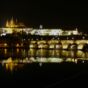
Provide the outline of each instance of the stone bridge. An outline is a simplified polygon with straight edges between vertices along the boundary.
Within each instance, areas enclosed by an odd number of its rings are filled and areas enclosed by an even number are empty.
[[[18,41],[14,43],[13,42],[9,43],[5,41],[5,42],[0,43],[0,48],[3,47],[10,47],[23,48],[23,47],[30,48],[40,48],[53,49],[77,49],[81,50],[82,49],[86,46],[87,49],[88,47],[87,48],[88,44],[88,40],[82,40],[84,39],[80,40],[56,40],[53,39],[49,40],[29,40],[25,41],[27,40],[21,41],[18,42]]]
[[[44,48],[57,49],[79,49],[79,50],[83,49],[84,46],[88,44],[88,40],[47,40],[49,41],[43,40],[40,40],[36,41],[31,41],[29,45],[31,45],[28,47],[32,48],[33,47]]]

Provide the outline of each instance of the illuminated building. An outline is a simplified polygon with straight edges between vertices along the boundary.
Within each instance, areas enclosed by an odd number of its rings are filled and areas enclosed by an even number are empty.
[[[40,35],[44,36],[49,35],[47,36],[51,35],[55,35],[53,36],[57,35],[61,36],[64,35],[62,36],[69,35],[77,35],[81,34],[79,33],[77,28],[74,30],[69,30],[55,29],[43,29],[43,27],[44,26],[40,25],[39,29],[30,28],[24,27],[26,26],[22,23],[18,23],[16,19],[16,21],[13,20],[13,17],[11,20],[7,20],[6,23],[5,27],[1,28],[0,29],[0,34],[2,35],[11,34],[15,32],[15,33],[19,33],[24,32],[27,34],[36,35]]]
[[[18,23],[17,20],[15,22],[12,16],[12,18],[9,22],[7,19],[6,26],[8,28],[15,28],[20,27],[24,27],[26,26],[22,23]]]
[[[0,34],[4,34],[2,35],[7,34],[12,34],[14,32],[19,32],[23,30],[22,28],[25,28],[25,25],[22,23],[18,23],[16,19],[16,21],[13,20],[13,17],[11,20],[7,20],[5,26],[6,27],[0,28],[0,32],[2,32]]]

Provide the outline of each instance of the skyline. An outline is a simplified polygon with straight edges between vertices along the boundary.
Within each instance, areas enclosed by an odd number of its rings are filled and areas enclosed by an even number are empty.
[[[74,1],[70,0],[59,0],[55,1],[51,0],[52,1],[46,0],[40,0],[42,1],[34,0],[0,0],[0,80],[1,86],[6,86],[6,87],[10,86],[12,87],[16,85],[21,87],[22,86],[34,87],[35,86],[39,88],[50,88],[52,87],[57,88],[65,86],[65,88],[68,86],[71,88],[71,85],[75,87],[78,86],[86,86],[87,85],[88,77],[88,12],[88,6],[87,2],[75,0]]]
[[[4,24],[6,20],[11,18],[12,16],[22,22],[28,26],[40,27],[38,26],[41,24],[45,26],[43,27],[56,28],[58,27],[63,28],[68,28],[66,29],[74,28],[78,27],[81,30],[85,30],[86,32],[86,28],[88,31],[88,24],[87,19],[88,21],[87,7],[88,7],[86,2],[79,1],[81,2],[75,1],[68,1],[62,0],[58,2],[54,2],[52,1],[50,2],[46,1],[48,2],[40,1],[41,2],[35,1],[37,2],[33,1],[30,1],[30,2],[26,0],[24,1],[19,1],[21,0],[17,1],[16,0],[14,1],[9,1],[11,2],[6,1],[2,0],[4,1],[1,1],[0,10],[1,14],[0,12],[0,21],[1,19],[0,25]]]

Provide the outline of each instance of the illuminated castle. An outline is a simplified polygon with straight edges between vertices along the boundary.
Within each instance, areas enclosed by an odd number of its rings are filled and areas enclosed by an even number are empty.
[[[80,35],[80,34],[77,28],[73,30],[67,30],[57,29],[59,28],[55,29],[44,29],[42,25],[40,25],[40,27],[38,29],[34,28],[24,27],[26,26],[22,23],[18,23],[16,19],[14,22],[13,16],[11,20],[7,20],[5,26],[6,27],[0,28],[0,35],[2,35],[11,34],[15,32],[15,33],[19,33],[17,32],[22,33],[23,33],[23,32],[27,34],[36,35],[48,36],[46,35],[50,36],[52,35],[55,36],[59,36],[72,35]]]
[[[5,26],[9,28],[16,28],[20,27],[24,27],[26,26],[22,23],[18,23],[17,20],[17,18],[15,22],[12,16],[12,18],[9,22],[8,19]]]
[[[13,16],[11,20],[7,20],[4,28],[2,28],[4,34],[12,34],[14,32],[20,32],[22,28],[25,28],[25,25],[22,23],[18,23],[16,18],[15,22],[13,18]]]

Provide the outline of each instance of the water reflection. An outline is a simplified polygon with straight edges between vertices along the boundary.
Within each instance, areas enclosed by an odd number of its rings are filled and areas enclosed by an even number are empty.
[[[84,52],[80,50],[76,51],[70,50],[71,51],[65,50],[57,50],[49,49],[51,50],[45,49],[22,49],[19,48],[15,49],[0,49],[0,58],[3,58],[1,59],[10,57],[14,58],[13,57],[25,58],[26,57],[36,57],[34,58],[39,57],[59,57],[63,58],[64,57],[69,58],[67,57],[74,58],[88,58],[88,52]]]
[[[18,65],[18,60],[12,60],[11,56],[10,58],[6,59],[8,60],[3,60],[1,61],[2,67],[3,65],[6,69],[7,70],[13,71],[13,69],[16,69],[23,66],[24,65],[19,63]]]
[[[2,65],[3,66],[8,70],[12,70],[11,71],[16,68],[21,67],[25,64],[28,63],[38,63],[36,62],[41,63],[56,63],[67,62],[71,62],[78,63],[80,61],[84,62],[83,63],[88,60],[88,52],[84,52],[80,50],[76,51],[69,50],[71,51],[65,50],[59,50],[49,49],[51,50],[45,49],[25,49],[19,48],[15,48],[13,49],[0,49],[0,62]]]

